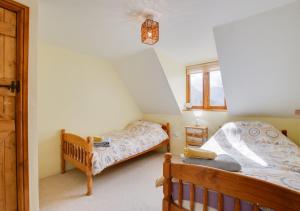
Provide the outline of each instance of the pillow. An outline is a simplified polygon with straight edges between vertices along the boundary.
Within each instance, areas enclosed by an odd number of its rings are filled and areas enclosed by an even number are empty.
[[[125,129],[129,129],[137,126],[143,126],[153,128],[161,128],[161,125],[157,123],[152,122],[143,120],[136,120],[138,121],[134,121],[128,124],[125,128]]]
[[[217,156],[215,160],[211,160],[195,158],[190,158],[186,157],[182,158],[182,161],[185,163],[199,165],[211,167],[220,169],[233,172],[237,172],[241,170],[241,166],[238,162],[228,155],[226,154],[221,154]]]
[[[198,148],[194,148],[186,147],[184,150],[184,156],[186,157],[193,158],[210,159],[211,159],[211,160],[216,158],[217,156],[218,155],[214,152]]]
[[[93,139],[94,143],[98,143],[103,141],[103,138],[99,136],[94,136]]]

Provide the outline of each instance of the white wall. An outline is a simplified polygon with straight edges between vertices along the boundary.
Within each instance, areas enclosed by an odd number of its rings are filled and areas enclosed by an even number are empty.
[[[221,66],[223,79],[229,112],[232,114],[243,115],[257,115],[286,116],[290,117],[294,116],[295,109],[300,108],[300,85],[299,81],[300,75],[300,61],[299,57],[300,53],[300,1],[246,19],[214,28],[218,54]]]
[[[134,99],[137,104],[143,113],[170,114],[179,114],[180,112],[179,108],[177,105],[176,100],[173,94],[165,75],[164,71],[158,58],[155,52],[152,48],[146,50],[118,61],[115,64],[116,68],[122,79],[128,88]]]
[[[186,86],[185,85],[185,66],[174,60],[169,58],[164,52],[157,50],[155,50],[156,53],[163,70],[169,83],[170,87],[173,92],[175,98],[179,108],[182,110],[183,109],[186,102],[185,93],[185,89],[181,88]]]
[[[60,148],[59,129],[64,128],[70,132],[74,132],[84,136],[98,136],[103,133],[113,130],[117,130],[122,128],[131,121],[142,118],[142,114],[134,102],[131,96],[111,64],[103,60],[71,51],[42,42],[39,42],[39,51],[38,66],[39,70],[38,79],[38,114],[39,164],[39,176],[41,178],[60,173]]]
[[[290,118],[268,117],[261,115],[244,116],[246,115],[238,116],[232,115],[227,112],[203,111],[183,111],[177,115],[158,114],[148,113],[144,114],[144,119],[163,123],[170,122],[171,126],[171,151],[176,154],[182,153],[185,141],[184,126],[196,123],[196,118],[199,118],[202,125],[208,126],[209,130],[209,137],[213,134],[225,123],[229,121],[252,120],[256,120],[270,123],[280,130],[287,129],[289,138],[300,146],[300,119]],[[185,80],[185,66],[178,64],[175,60],[160,52],[156,52],[162,65],[164,71],[173,93],[180,107],[184,104],[186,87]]]

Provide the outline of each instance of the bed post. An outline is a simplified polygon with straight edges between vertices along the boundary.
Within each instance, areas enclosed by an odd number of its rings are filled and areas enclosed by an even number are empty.
[[[171,193],[172,189],[171,185],[171,162],[172,154],[170,153],[166,153],[164,157],[165,157],[164,163],[163,166],[163,174],[164,178],[163,189],[164,198],[163,199],[163,210],[161,211],[170,211],[171,199]]]
[[[65,129],[62,129],[61,132],[61,172],[63,175],[66,171],[65,163],[64,154],[64,139]]]
[[[168,123],[166,124],[167,134],[169,137],[167,145],[167,152],[170,152],[170,124]]]
[[[87,168],[86,174],[87,178],[87,191],[86,195],[91,195],[93,190],[93,181],[92,168],[93,146],[93,141],[92,137],[88,137],[87,139],[88,145],[89,143],[87,157],[86,159],[88,163]]]

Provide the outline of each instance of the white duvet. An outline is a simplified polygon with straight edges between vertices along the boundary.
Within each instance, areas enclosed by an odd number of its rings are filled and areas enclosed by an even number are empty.
[[[94,147],[93,158],[93,175],[100,173],[104,169],[112,165],[117,162],[147,150],[159,144],[168,138],[168,136],[165,131],[161,127],[161,125],[154,123],[143,121],[137,121],[127,126],[124,130],[108,133],[103,135],[104,138],[110,138],[111,140],[110,147]]]
[[[300,191],[300,150],[298,146],[291,141],[278,130],[269,124],[260,122],[235,122],[227,123],[210,138],[211,139],[200,148],[213,151],[219,154],[228,154],[240,163],[242,167],[242,174],[255,177],[287,187],[295,190]]]

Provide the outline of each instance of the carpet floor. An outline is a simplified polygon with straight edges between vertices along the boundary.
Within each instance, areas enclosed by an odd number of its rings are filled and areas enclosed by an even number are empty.
[[[100,174],[94,177],[94,188],[92,196],[85,196],[86,188],[86,176],[77,170],[68,171],[67,173],[53,176],[40,180],[40,210],[43,211],[160,211],[163,197],[162,188],[155,188],[155,180],[162,175],[163,154],[154,152],[107,169]]]

